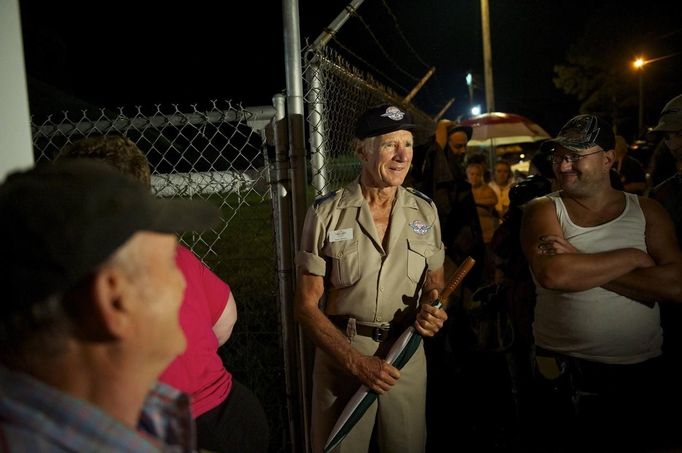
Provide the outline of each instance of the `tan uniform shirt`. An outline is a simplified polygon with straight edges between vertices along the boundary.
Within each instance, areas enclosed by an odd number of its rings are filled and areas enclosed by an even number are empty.
[[[399,188],[392,214],[386,251],[382,246],[374,225],[369,207],[362,194],[360,186],[357,181],[317,201],[309,210],[305,221],[300,250],[296,260],[298,266],[311,274],[325,277],[327,299],[325,312],[330,315],[348,315],[364,322],[375,322],[379,324],[391,321],[399,310],[401,314],[406,308],[415,309],[419,300],[421,285],[425,277],[426,270],[436,270],[442,266],[444,258],[444,249],[441,239],[440,225],[435,205],[424,195],[412,189]]]
[[[357,180],[352,184],[317,201],[307,212],[300,248],[296,261],[299,269],[324,278],[327,297],[325,312],[329,315],[347,315],[365,323],[383,324],[395,319],[404,325],[413,322],[422,284],[427,270],[437,270],[443,265],[444,253],[437,211],[434,204],[419,192],[399,187],[391,216],[386,250],[381,246],[369,208]],[[426,366],[423,344],[401,370],[401,377],[393,387],[370,406],[335,452],[341,453],[367,451],[376,420],[381,451],[398,451],[408,453],[423,453],[426,440],[425,407],[426,393]],[[313,390],[311,424],[311,440],[314,453],[321,451],[344,405],[359,387],[359,382],[342,371],[334,360],[321,350],[317,348],[313,376]],[[370,338],[347,333],[353,348],[365,355],[373,355],[381,345]]]

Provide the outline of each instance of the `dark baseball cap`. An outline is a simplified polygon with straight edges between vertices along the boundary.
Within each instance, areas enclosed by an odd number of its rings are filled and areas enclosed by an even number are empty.
[[[43,164],[27,171],[12,173],[0,186],[0,236],[4,241],[0,258],[0,286],[3,292],[2,310],[6,313],[42,300],[53,294],[65,291],[73,287],[103,263],[138,231],[169,233],[206,230],[219,221],[219,209],[206,201],[156,198],[142,184],[105,163],[89,159],[75,159],[53,164]]]
[[[545,152],[550,152],[557,144],[574,151],[580,151],[597,146],[601,147],[605,151],[613,150],[615,147],[615,137],[611,125],[596,115],[592,114],[582,114],[574,117],[563,126],[556,138],[545,141],[540,148]]]
[[[471,140],[472,134],[473,134],[473,130],[472,126],[469,126],[458,123],[453,123],[447,127],[447,138],[451,135],[456,132],[464,132],[467,137],[467,141]]]
[[[652,132],[674,132],[682,130],[682,95],[678,95],[667,103],[661,111],[658,124],[652,129]]]
[[[355,136],[360,139],[364,139],[381,135],[400,130],[412,130],[416,128],[411,114],[405,110],[394,105],[388,104],[383,104],[369,108],[364,112],[357,122]]]

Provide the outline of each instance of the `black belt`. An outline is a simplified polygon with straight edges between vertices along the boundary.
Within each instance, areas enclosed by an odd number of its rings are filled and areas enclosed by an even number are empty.
[[[371,338],[377,342],[382,342],[389,338],[391,331],[395,329],[392,324],[387,324],[376,326],[361,324],[356,319],[356,334],[362,336]],[[345,332],[349,321],[351,317],[343,315],[329,315],[328,317],[333,324]]]

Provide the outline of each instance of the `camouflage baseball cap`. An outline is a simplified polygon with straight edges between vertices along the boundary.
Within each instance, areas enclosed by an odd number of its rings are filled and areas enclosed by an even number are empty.
[[[594,114],[582,114],[574,117],[563,126],[556,138],[545,141],[541,146],[542,152],[551,152],[556,145],[560,145],[568,149],[575,151],[580,151],[591,148],[595,146],[599,146],[605,151],[613,150],[615,147],[615,137],[611,125]]]

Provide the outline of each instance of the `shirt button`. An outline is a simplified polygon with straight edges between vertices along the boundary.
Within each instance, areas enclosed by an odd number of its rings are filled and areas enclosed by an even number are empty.
[[[379,289],[380,292],[383,292],[384,291],[384,287],[382,285]]]
[[[383,321],[381,320],[383,319],[379,316],[375,319],[379,322]]]

